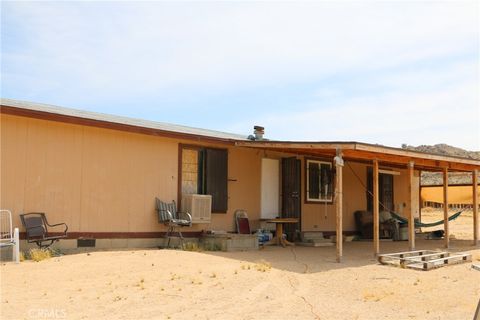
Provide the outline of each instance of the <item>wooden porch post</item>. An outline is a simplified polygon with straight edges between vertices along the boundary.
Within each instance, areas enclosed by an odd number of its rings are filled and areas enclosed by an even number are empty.
[[[446,166],[443,170],[443,197],[444,201],[443,206],[444,204],[444,227],[445,247],[449,249],[449,231],[448,210],[448,169]]]
[[[336,261],[341,263],[343,254],[343,210],[342,206],[343,202],[343,174],[342,169],[344,164],[341,151],[337,149],[337,156],[334,158],[336,167],[336,188],[335,192],[336,202]]]
[[[414,197],[412,193],[413,189],[414,179],[414,163],[415,162],[411,161],[408,166],[409,183],[410,205],[410,210],[408,220],[408,230],[409,250],[411,251],[415,250],[415,231],[414,214],[413,205]]]
[[[376,158],[373,162],[373,233],[374,255],[376,256],[380,253],[379,240],[379,172],[378,161]]]
[[[480,221],[479,223],[478,206],[478,171],[479,170],[475,169],[472,174],[473,174],[472,178],[473,190],[473,223],[474,244],[475,246],[480,245],[479,234],[480,232],[479,227]]]

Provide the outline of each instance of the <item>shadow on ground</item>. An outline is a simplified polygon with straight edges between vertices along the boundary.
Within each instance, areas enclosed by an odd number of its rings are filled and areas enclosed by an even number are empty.
[[[275,246],[268,246],[257,251],[230,252],[208,251],[202,252],[205,254],[223,257],[236,260],[257,263],[261,261],[265,261],[271,264],[273,268],[298,273],[313,273],[341,269],[358,267],[378,264],[373,252],[373,243],[369,241],[344,242],[343,253],[343,258],[341,263],[336,262],[336,247],[309,247],[293,246],[284,248]],[[382,241],[380,244],[381,253],[391,253],[404,251],[408,251],[408,241],[402,241],[395,242],[391,241]],[[419,250],[445,250],[443,240],[417,240],[416,247]],[[472,246],[471,241],[461,240],[451,240],[449,252],[459,252],[475,250],[480,248]]]

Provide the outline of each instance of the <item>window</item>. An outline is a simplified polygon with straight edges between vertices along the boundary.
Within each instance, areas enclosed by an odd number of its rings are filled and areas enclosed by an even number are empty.
[[[310,159],[306,159],[306,202],[318,202],[329,203],[333,202],[333,180],[332,163],[328,162]]]
[[[207,194],[212,195],[212,212],[217,213],[227,213],[228,197],[227,183],[228,177],[228,154],[226,149],[221,149],[205,148],[193,146],[181,146],[181,156],[180,187],[181,194]]]

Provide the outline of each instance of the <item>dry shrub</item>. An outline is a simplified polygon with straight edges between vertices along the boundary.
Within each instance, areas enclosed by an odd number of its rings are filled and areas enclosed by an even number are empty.
[[[266,272],[271,270],[271,264],[268,262],[262,260],[254,265],[255,269],[260,272]]]
[[[202,250],[198,245],[197,243],[192,242],[188,242],[183,244],[182,245],[182,249],[185,251],[201,252]]]
[[[35,248],[29,250],[29,255],[30,259],[36,262],[42,261],[43,260],[50,259],[52,256],[51,251],[47,249],[39,249]]]
[[[241,267],[242,270],[250,270],[251,268],[250,264],[242,264]]]
[[[22,262],[26,260],[26,257],[24,252],[22,251],[20,251],[19,254],[19,261]]]

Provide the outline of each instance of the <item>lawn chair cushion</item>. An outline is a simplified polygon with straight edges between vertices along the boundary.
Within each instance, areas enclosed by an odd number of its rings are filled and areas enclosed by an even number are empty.
[[[181,226],[190,226],[191,224],[192,223],[188,220],[182,219],[173,219],[172,218],[171,223]]]
[[[241,217],[237,218],[238,228],[239,229],[238,232],[240,234],[250,234],[250,229],[249,222],[248,218],[239,218]]]
[[[157,198],[156,199],[156,208],[158,212],[159,223],[160,222],[161,222],[165,223],[177,218],[176,213],[176,206],[175,202],[170,203],[166,203]]]

